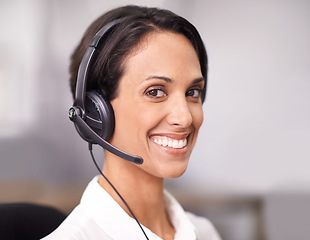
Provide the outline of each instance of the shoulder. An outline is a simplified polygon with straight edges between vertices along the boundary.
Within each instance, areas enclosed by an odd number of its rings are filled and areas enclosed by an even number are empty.
[[[61,224],[58,228],[51,233],[42,240],[46,240],[59,239],[59,237],[71,240],[82,239],[81,236],[82,232],[80,231],[84,228],[83,226],[87,224],[87,218],[83,218],[82,215],[83,215],[81,210],[79,206],[73,210],[70,214]]]
[[[198,239],[201,240],[221,240],[221,239],[213,224],[206,218],[199,216],[189,212],[186,212],[187,217],[188,217],[192,224],[196,227],[197,231]]]
[[[110,240],[111,239],[97,224],[84,210],[79,204],[72,212],[57,229],[50,234],[41,240],[56,240],[60,239],[75,240],[99,239],[98,238]]]

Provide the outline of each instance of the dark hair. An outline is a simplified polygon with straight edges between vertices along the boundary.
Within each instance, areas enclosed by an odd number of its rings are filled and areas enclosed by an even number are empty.
[[[105,25],[114,20],[125,17],[127,17],[103,39],[101,40],[96,52],[96,56],[93,56],[87,79],[87,91],[94,89],[103,90],[110,101],[117,96],[117,90],[119,82],[124,70],[124,60],[131,50],[138,45],[143,36],[153,31],[160,30],[164,30],[182,34],[190,40],[199,58],[202,74],[205,80],[205,88],[202,94],[202,102],[205,98],[207,81],[207,57],[204,45],[198,32],[194,26],[185,19],[177,15],[170,11],[156,8],[150,8],[130,5],[111,10],[100,17],[92,23],[86,31],[80,43],[71,56],[70,73],[70,85],[73,96],[75,99],[75,93],[78,69],[84,54],[86,50],[96,33]]]

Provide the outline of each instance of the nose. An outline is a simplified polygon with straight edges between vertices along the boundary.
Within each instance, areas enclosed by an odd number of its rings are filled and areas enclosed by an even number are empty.
[[[184,97],[175,98],[174,100],[170,102],[170,105],[168,110],[169,112],[167,119],[167,120],[169,124],[175,126],[185,128],[191,125],[193,121],[192,113],[191,113],[189,105],[184,95]]]

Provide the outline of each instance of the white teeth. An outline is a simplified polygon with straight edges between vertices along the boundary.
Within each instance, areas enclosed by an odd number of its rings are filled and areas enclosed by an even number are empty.
[[[173,143],[173,148],[178,148],[179,146],[179,144],[177,140],[174,140]]]
[[[168,144],[168,142],[166,138],[164,138],[162,142],[162,146],[166,147]]]
[[[187,144],[187,139],[181,140],[177,141],[179,140],[175,140],[164,138],[154,138],[153,141],[158,144],[165,147],[168,146],[168,147],[177,149],[185,147]]]

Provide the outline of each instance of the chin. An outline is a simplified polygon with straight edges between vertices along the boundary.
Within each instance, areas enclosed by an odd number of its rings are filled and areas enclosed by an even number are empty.
[[[166,164],[165,165],[159,167],[157,172],[159,177],[167,179],[173,179],[181,177],[185,172],[187,168],[188,162],[182,162],[184,163]]]
[[[180,177],[185,173],[186,169],[184,171],[180,172],[175,172],[170,174],[165,177],[167,179],[175,179]]]

